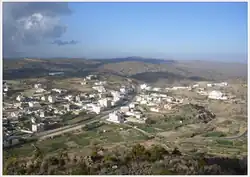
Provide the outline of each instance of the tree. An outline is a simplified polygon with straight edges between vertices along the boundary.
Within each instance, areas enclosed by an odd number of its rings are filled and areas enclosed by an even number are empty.
[[[172,152],[173,155],[182,155],[180,151],[179,152],[178,148],[175,148]]]
[[[156,122],[156,121],[149,118],[147,118],[145,122],[147,125],[155,124]]]
[[[150,160],[153,161],[159,160],[163,159],[164,155],[168,155],[169,153],[166,149],[158,145],[154,145],[150,150]]]

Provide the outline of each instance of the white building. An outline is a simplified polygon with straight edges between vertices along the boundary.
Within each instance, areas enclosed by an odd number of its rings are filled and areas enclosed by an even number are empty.
[[[114,112],[109,114],[109,118],[106,120],[116,123],[124,123],[124,120],[119,112],[114,111]]]
[[[75,98],[76,103],[77,102],[80,102],[81,101],[80,96],[77,95]]]
[[[54,103],[56,100],[55,96],[48,95],[50,96],[48,96],[48,100],[50,103]]]
[[[122,87],[124,88],[120,88],[120,92],[123,94],[126,94],[127,92],[126,88]]]
[[[194,88],[200,87],[199,86],[199,84],[195,84],[191,87]]]
[[[44,123],[40,123],[36,124],[32,124],[32,132],[40,132],[44,131]]]
[[[68,104],[64,105],[63,106],[66,111],[70,111],[70,105]]]
[[[40,111],[40,117],[43,118],[45,117],[45,115],[43,111]]]
[[[42,101],[46,101],[46,97],[44,96],[42,96],[41,99]]]
[[[124,113],[129,111],[129,106],[123,106],[121,107],[120,108],[121,112],[125,112]]]
[[[72,95],[68,95],[64,97],[66,98],[65,99],[69,101],[73,100],[72,99]]]
[[[38,103],[40,102],[28,102],[29,107],[34,107],[37,108],[42,106]]]
[[[36,84],[35,83],[34,88],[37,89],[41,88],[41,84]]]
[[[152,107],[151,106],[150,111],[155,112],[159,112],[159,108],[156,108]]]
[[[19,95],[16,97],[16,100],[20,102],[23,98],[21,97],[23,96]]]
[[[60,89],[55,88],[51,90],[54,92],[61,93],[63,91]]]
[[[140,88],[143,90],[146,89],[147,85],[148,84],[143,84],[141,86],[140,84]]]
[[[3,91],[4,89],[4,92],[8,92],[8,87],[4,87]]]
[[[216,86],[223,87],[228,85],[228,83],[226,82],[223,82],[219,83],[215,83],[214,85]]]
[[[88,80],[96,79],[98,77],[95,75],[89,75],[85,78]]]
[[[101,110],[101,107],[97,105],[93,104],[92,105],[92,111],[96,113],[96,114],[100,114]]]
[[[36,93],[42,93],[46,91],[46,90],[42,88],[38,88],[36,91]]]
[[[172,90],[177,90],[184,89],[188,89],[188,87],[178,86],[180,87],[173,87]]]
[[[214,84],[209,84],[211,83],[207,84],[207,87],[212,87],[213,85]]]
[[[153,91],[160,91],[162,89],[160,88],[153,88]]]
[[[134,103],[130,103],[129,106],[130,110],[131,109],[135,108],[135,104]]]
[[[223,93],[219,91],[213,91],[209,93],[208,98],[212,99],[223,100],[227,100],[227,97],[223,95]]]
[[[98,101],[102,108],[103,107],[107,107],[105,108],[109,107],[107,108],[111,107],[111,100],[106,99],[108,98],[103,98],[105,99],[102,99]]]
[[[98,91],[100,93],[106,92],[106,89],[102,86],[96,86],[92,87],[93,89]]]

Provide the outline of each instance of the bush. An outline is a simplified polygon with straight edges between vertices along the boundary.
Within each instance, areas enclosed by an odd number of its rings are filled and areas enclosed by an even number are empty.
[[[172,152],[173,155],[182,155],[180,151],[179,152],[178,148],[175,148]]]
[[[156,145],[155,145],[150,149],[149,153],[150,151],[150,161],[154,161],[163,159],[164,157],[164,155],[168,155],[169,153],[166,149],[160,146]]]
[[[156,122],[156,121],[152,119],[148,118],[147,118],[145,122],[145,123],[149,125],[157,123]]]
[[[231,146],[233,145],[233,142],[229,140],[217,140],[215,141],[219,144]]]

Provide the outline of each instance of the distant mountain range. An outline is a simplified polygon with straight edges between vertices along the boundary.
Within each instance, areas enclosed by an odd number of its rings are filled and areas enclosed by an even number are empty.
[[[159,59],[151,58],[135,57],[127,57],[123,58],[119,58],[105,59],[99,59],[95,60],[98,61],[108,63],[126,62],[131,61],[142,62],[146,63],[159,64],[166,63],[164,64],[169,63],[176,63],[176,61],[175,60],[171,60]]]
[[[174,60],[157,59],[155,58],[146,58],[134,56],[130,57],[118,58],[112,58],[94,59],[79,58],[61,57],[55,57],[47,58],[31,57],[9,58],[5,58],[3,59],[10,60],[15,60],[27,58],[39,59],[43,59],[48,60],[48,59],[55,60],[65,59],[70,60],[68,59],[76,60],[74,59],[81,60],[79,59],[86,60],[92,60],[97,61],[103,63],[114,63],[121,62],[132,61],[148,63],[156,64],[169,63],[176,63],[176,61]]]

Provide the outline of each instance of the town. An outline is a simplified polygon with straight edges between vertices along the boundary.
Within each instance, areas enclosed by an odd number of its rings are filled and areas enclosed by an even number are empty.
[[[171,96],[175,92],[191,92],[209,99],[225,101],[233,101],[235,96],[221,92],[221,88],[228,87],[228,83],[224,82],[218,83],[197,83],[191,86],[177,86],[170,88],[163,88],[153,87],[147,84],[136,84],[129,80],[127,85],[122,85],[116,90],[112,90],[105,88],[109,83],[104,80],[98,80],[98,75],[88,75],[79,83],[80,87],[91,83],[92,93],[74,92],[69,90],[58,88],[47,89],[44,85],[37,83],[33,85],[35,92],[32,96],[26,97],[21,93],[12,99],[8,98],[12,88],[9,86],[8,82],[3,82],[3,94],[4,98],[3,107],[3,123],[4,147],[8,147],[19,143],[21,138],[34,136],[43,135],[50,131],[59,130],[63,127],[75,125],[87,120],[100,119],[101,114],[107,122],[118,123],[134,122],[144,124],[147,119],[145,112],[161,112],[166,113],[179,105],[190,104],[190,98],[186,96]],[[72,121],[76,116],[78,121]]]

